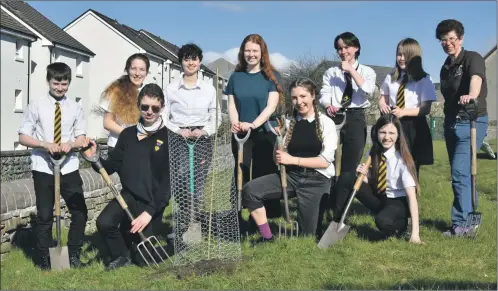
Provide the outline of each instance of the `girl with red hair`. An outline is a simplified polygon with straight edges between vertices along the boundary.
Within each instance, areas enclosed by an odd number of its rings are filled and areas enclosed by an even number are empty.
[[[275,111],[279,102],[283,103],[283,91],[280,85],[280,75],[271,64],[267,45],[261,36],[257,34],[250,34],[244,38],[241,44],[238,56],[238,63],[233,74],[231,75],[224,93],[228,96],[228,110],[232,133],[243,135],[251,128],[250,138],[244,144],[244,155],[241,167],[243,172],[243,183],[249,182],[251,161],[252,159],[252,179],[277,172],[277,168],[273,158],[273,150],[276,138],[269,128],[265,125],[270,117]],[[280,200],[272,200],[266,204],[266,208],[273,217],[280,216]],[[238,143],[232,136],[232,150],[235,160],[237,160]],[[235,177],[237,177],[237,165],[234,170]]]

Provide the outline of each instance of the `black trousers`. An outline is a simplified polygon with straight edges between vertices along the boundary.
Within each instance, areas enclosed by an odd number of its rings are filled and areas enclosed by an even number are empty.
[[[404,135],[410,151],[415,163],[417,173],[417,177],[419,177],[419,170],[421,165],[429,165],[433,164],[434,160],[432,138],[428,124],[425,116],[419,116],[415,117],[404,117],[400,120],[403,130]]]
[[[36,248],[38,255],[47,256],[49,252],[48,250],[52,245],[52,240],[53,213],[55,198],[55,184],[53,175],[37,171],[32,171],[36,200],[37,215],[35,220]],[[60,185],[61,196],[65,201],[71,215],[71,220],[67,245],[70,253],[79,253],[83,244],[84,234],[88,211],[85,203],[82,186],[83,182],[78,170],[61,176]]]
[[[171,159],[171,165],[172,177],[171,186],[174,188],[172,192],[175,200],[178,205],[178,209],[180,217],[177,219],[175,232],[181,237],[188,228],[192,207],[194,207],[193,211],[196,215],[195,220],[205,222],[207,219],[202,212],[201,207],[203,202],[205,185],[206,181],[212,161],[213,153],[212,138],[201,138],[196,142],[193,153],[194,163],[193,176],[194,174],[194,192],[191,194],[190,185],[190,181],[189,148],[183,137],[177,134],[171,134],[170,139],[170,149],[173,144],[175,147],[175,159]]]
[[[388,198],[384,195],[377,195],[369,184],[363,182],[355,197],[374,214],[375,223],[378,229],[387,236],[390,236],[404,232],[407,228],[408,220],[410,214],[407,197],[392,198]],[[354,183],[350,186],[350,191],[343,191],[337,192],[337,199],[336,212],[334,212],[334,221],[339,221],[344,209],[346,203],[352,191]]]
[[[315,235],[319,219],[320,205],[323,196],[328,194],[331,179],[312,169],[307,169],[304,171],[287,171],[287,181],[288,185],[287,190],[289,198],[293,197],[297,197],[298,209],[298,221],[300,228],[300,234],[307,235]],[[250,211],[260,208],[264,206],[264,201],[268,199],[277,199],[279,200],[283,198],[280,176],[276,172],[253,180],[244,185],[243,192],[243,204]]]
[[[241,167],[243,174],[243,185],[250,181],[251,159],[252,161],[252,179],[254,179],[277,172],[277,167],[274,161],[273,153],[276,140],[276,136],[270,132],[258,131],[260,132],[252,131],[248,140],[244,143],[243,154],[243,161]],[[272,218],[281,216],[281,208],[279,199],[270,198],[264,202],[268,217]],[[235,187],[237,187],[236,183],[238,171],[237,163],[238,155],[238,143],[232,135],[232,151],[236,165],[234,171]]]
[[[356,169],[361,160],[366,142],[367,129],[364,109],[350,109],[346,111],[346,124],[341,128],[339,137],[342,145],[341,170],[339,177],[336,182],[333,189],[330,189],[330,204],[334,205],[337,198],[336,192],[351,191],[349,185],[353,185],[356,178]]]
[[[130,220],[116,199],[112,199],[102,211],[98,217],[96,222],[96,226],[101,237],[105,243],[112,260],[116,259],[118,256],[122,256],[130,254],[132,258],[137,264],[142,265],[144,262],[140,259],[135,246],[142,241],[137,233],[133,234],[129,232],[131,228],[131,222]],[[122,191],[121,194],[127,204],[130,211],[135,218],[143,212],[145,205],[126,192]],[[142,231],[146,238],[155,234],[154,229],[160,225],[164,209],[164,207],[154,215],[149,223]]]

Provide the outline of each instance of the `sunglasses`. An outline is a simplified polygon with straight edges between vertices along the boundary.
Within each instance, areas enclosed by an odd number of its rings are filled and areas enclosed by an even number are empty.
[[[140,105],[141,112],[142,111],[146,112],[150,109],[148,108],[151,108],[153,113],[158,113],[161,109],[161,107],[160,106]]]

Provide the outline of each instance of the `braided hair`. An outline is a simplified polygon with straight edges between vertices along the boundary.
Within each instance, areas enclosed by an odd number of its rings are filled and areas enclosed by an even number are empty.
[[[319,140],[323,143],[323,133],[319,117],[318,102],[316,96],[317,90],[317,86],[313,82],[313,81],[307,78],[300,78],[295,80],[290,84],[289,91],[297,87],[301,87],[305,89],[314,97],[313,102],[312,101],[315,115],[316,127],[316,133]],[[284,144],[286,149],[291,139],[295,124],[296,124],[298,112],[295,107],[293,110],[292,117],[287,134],[287,136]]]

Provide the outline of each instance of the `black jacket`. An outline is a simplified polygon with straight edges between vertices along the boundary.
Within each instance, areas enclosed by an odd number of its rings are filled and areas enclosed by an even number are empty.
[[[152,217],[167,205],[171,196],[170,185],[168,134],[169,130],[165,127],[159,130],[154,134],[147,137],[139,141],[137,135],[137,130],[136,126],[125,128],[120,134],[116,146],[109,156],[107,160],[101,159],[103,165],[110,176],[113,172],[117,172],[120,178],[122,186],[122,191],[132,195],[136,199],[139,204],[139,211],[147,211]]]

